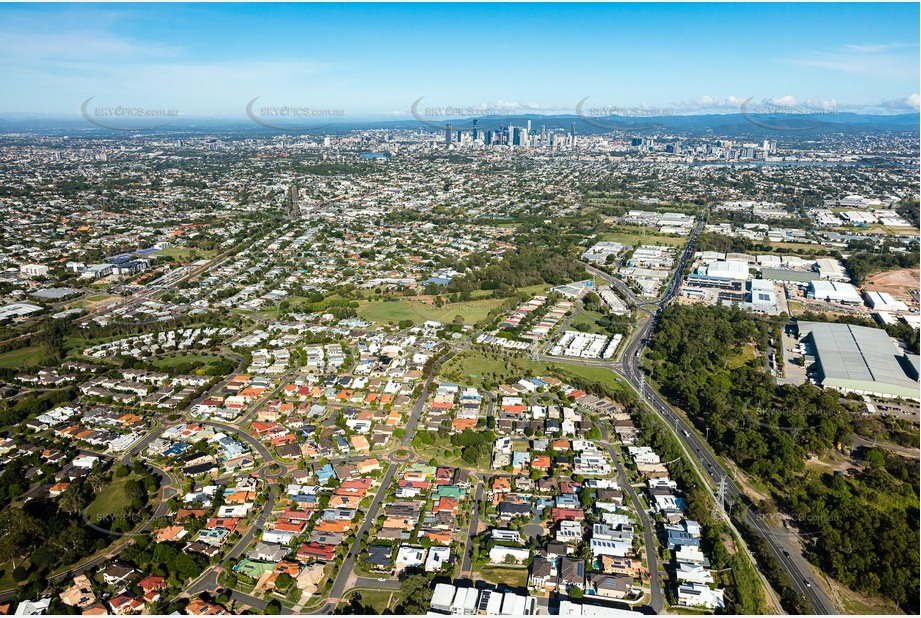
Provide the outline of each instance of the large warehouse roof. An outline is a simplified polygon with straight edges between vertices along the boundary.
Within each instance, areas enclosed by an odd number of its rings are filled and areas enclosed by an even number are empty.
[[[811,333],[822,378],[822,385],[847,391],[883,396],[919,399],[919,383],[908,375],[901,360],[904,356],[891,341],[886,331],[874,328],[835,323],[799,322],[800,334]]]

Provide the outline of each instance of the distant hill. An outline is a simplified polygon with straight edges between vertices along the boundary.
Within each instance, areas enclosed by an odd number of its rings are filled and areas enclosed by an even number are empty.
[[[577,134],[595,134],[619,130],[641,135],[655,132],[702,133],[709,132],[729,137],[759,136],[766,137],[771,135],[878,132],[887,131],[918,131],[921,126],[921,114],[874,115],[844,112],[831,115],[803,116],[770,116],[751,113],[680,115],[644,117],[624,116],[609,116],[585,119],[575,114],[546,115],[528,114],[509,116],[485,116],[476,118],[479,130],[489,130],[504,126],[525,126],[530,119],[533,133],[543,125],[549,130],[570,130],[575,121]],[[276,130],[256,125],[247,118],[185,117],[170,119],[163,128],[147,131],[113,131],[93,126],[80,116],[62,117],[0,113],[0,132],[6,133],[36,131],[64,131],[90,135],[108,133],[189,133],[225,131],[234,132],[277,133]],[[431,121],[424,124],[414,119],[390,120],[356,118],[339,120],[313,132],[318,134],[343,132],[358,129],[421,129],[431,132],[442,130],[445,122],[450,122],[454,130],[471,128],[474,118]]]

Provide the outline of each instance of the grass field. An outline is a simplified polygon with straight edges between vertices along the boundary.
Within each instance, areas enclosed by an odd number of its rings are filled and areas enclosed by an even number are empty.
[[[361,596],[361,605],[373,608],[375,614],[380,615],[389,608],[393,593],[388,590],[380,590],[358,589],[353,592]],[[350,591],[347,597],[354,593]],[[343,605],[347,605],[347,602],[343,602]]]
[[[549,293],[550,285],[546,284],[538,284],[530,286],[516,288],[516,292],[532,295],[545,295]],[[490,296],[493,292],[490,290],[475,290],[470,294],[474,298],[482,298]]]
[[[446,323],[452,322],[456,315],[460,315],[463,319],[465,324],[472,324],[487,317],[488,313],[493,309],[502,305],[504,299],[482,299],[472,301],[447,304],[439,308],[416,301],[400,300],[393,302],[378,301],[362,302],[358,310],[359,316],[367,320],[380,323],[398,322],[404,320],[411,320],[417,324],[430,320]]]
[[[623,384],[612,371],[604,367],[534,361],[530,359],[499,355],[497,359],[492,359],[477,352],[465,351],[452,358],[440,367],[439,376],[450,381],[485,389],[484,380],[496,384],[501,384],[519,380],[527,374],[534,376],[553,374],[564,380],[568,377],[579,377],[607,386],[615,391],[624,388]]]
[[[209,259],[215,257],[217,251],[211,250],[193,249],[182,247],[170,247],[151,254],[154,256],[160,256],[168,258],[178,259],[182,260],[189,259],[194,250],[197,259]]]
[[[512,568],[514,567],[487,566],[479,568],[479,574],[482,579],[498,584],[504,584],[514,588],[526,588],[528,579],[528,569],[524,567]]]
[[[39,346],[30,346],[0,354],[0,368],[11,369],[18,369],[34,365],[38,363],[41,351]]]
[[[419,459],[424,462],[428,462],[434,459],[439,466],[450,466],[455,467],[470,468],[471,464],[463,460],[461,456],[453,454],[455,448],[450,442],[450,438],[442,439],[435,436],[435,444],[414,447],[414,450]],[[484,456],[478,463],[477,468],[488,472],[490,469],[490,459]]]
[[[628,247],[631,247],[638,244],[643,245],[661,245],[684,246],[687,240],[687,237],[680,237],[660,234],[653,228],[630,227],[632,228],[618,228],[608,232],[604,232],[599,235],[599,240],[619,242]]]
[[[595,323],[604,316],[600,313],[587,310],[583,310],[576,316],[570,324],[570,330],[579,330],[574,327],[580,324],[588,325],[589,329],[587,332],[598,334],[602,334],[606,331]]]
[[[96,523],[102,521],[101,527],[106,527],[105,523],[107,516],[122,513],[131,505],[124,488],[128,480],[137,477],[132,474],[122,478],[113,478],[112,482],[97,494],[92,503],[87,507],[86,514],[90,522]]]
[[[618,390],[624,387],[622,382],[610,369],[603,367],[564,364],[558,363],[554,363],[549,365],[549,369],[564,379],[567,374],[578,376],[596,383],[603,384],[614,390]]]
[[[731,369],[735,369],[745,365],[757,356],[754,344],[749,344],[744,346],[731,358],[727,360],[727,366]]]
[[[484,377],[488,377],[488,382],[503,383],[513,379],[516,381],[521,378],[526,370],[530,369],[532,374],[537,375],[547,372],[548,364],[541,362],[535,362],[525,358],[514,358],[509,356],[499,355],[495,360],[476,352],[465,351],[452,358],[441,366],[439,370],[439,375],[449,380],[478,388],[484,388]]]

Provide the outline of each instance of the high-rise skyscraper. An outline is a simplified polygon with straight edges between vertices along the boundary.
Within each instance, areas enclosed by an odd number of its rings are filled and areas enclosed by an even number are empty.
[[[450,122],[445,125],[445,144],[449,146],[452,142],[452,126]]]
[[[477,125],[478,121],[479,120],[475,119],[472,122],[473,127],[472,130],[472,138],[474,142],[476,142],[478,137],[478,129]]]

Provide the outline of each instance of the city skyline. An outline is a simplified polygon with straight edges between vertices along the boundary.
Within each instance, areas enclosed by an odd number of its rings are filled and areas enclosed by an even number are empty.
[[[518,5],[167,5],[43,6],[27,4],[1,7],[0,65],[12,87],[0,94],[0,113],[76,116],[84,103],[176,111],[181,116],[244,118],[248,104],[310,108],[340,120],[412,120],[415,101],[428,110],[459,109],[463,114],[437,114],[437,119],[481,115],[576,114],[579,106],[625,116],[739,113],[744,103],[798,110],[888,114],[917,113],[919,106],[917,4],[740,5],[540,5],[538,12]]]

